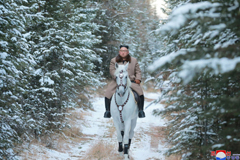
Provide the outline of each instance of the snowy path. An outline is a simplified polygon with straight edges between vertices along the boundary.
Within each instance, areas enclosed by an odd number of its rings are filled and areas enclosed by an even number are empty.
[[[84,111],[81,109],[76,109],[74,112],[79,114],[82,118],[78,119],[73,123],[72,127],[76,127],[81,131],[81,135],[77,137],[72,138],[68,138],[64,144],[61,143],[61,148],[59,147],[60,143],[56,144],[55,149],[50,149],[45,147],[41,147],[34,145],[30,146],[32,147],[31,151],[23,153],[28,155],[21,159],[34,159],[34,157],[31,157],[31,152],[35,152],[35,156],[40,157],[37,159],[66,160],[80,160],[93,159],[112,160],[121,159],[117,151],[117,141],[116,134],[112,119],[108,119],[102,118],[105,110],[104,105],[104,98],[97,97],[92,100],[94,111]],[[160,117],[156,117],[152,115],[152,110],[158,108],[162,109],[163,105],[159,104],[151,106],[145,110],[146,118],[140,119],[138,118],[134,136],[129,154],[132,160],[165,160],[163,153],[164,149],[163,138],[161,130],[164,126],[164,120]],[[155,99],[159,95],[155,94],[145,94],[145,98]],[[145,102],[145,107],[151,102]]]

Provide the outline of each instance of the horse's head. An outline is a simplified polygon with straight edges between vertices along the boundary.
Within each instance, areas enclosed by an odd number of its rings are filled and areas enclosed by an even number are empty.
[[[116,91],[121,98],[125,93],[128,88],[129,86],[130,88],[131,82],[128,76],[128,64],[130,63],[128,63],[125,65],[119,65],[116,63],[115,64],[116,71],[115,72],[117,86],[117,90]]]

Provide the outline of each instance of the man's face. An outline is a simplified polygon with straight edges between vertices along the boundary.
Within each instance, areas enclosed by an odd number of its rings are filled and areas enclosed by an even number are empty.
[[[123,58],[125,58],[129,53],[128,49],[125,47],[121,47],[119,51],[120,56]]]

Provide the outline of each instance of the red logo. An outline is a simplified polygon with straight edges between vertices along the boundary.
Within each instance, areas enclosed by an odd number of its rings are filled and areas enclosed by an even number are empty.
[[[226,155],[229,156],[231,156],[231,151],[227,151]]]

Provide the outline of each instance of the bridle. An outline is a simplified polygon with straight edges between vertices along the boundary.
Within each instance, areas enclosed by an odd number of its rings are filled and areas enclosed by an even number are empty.
[[[124,95],[126,91],[127,85],[125,85],[122,83],[123,75],[123,70],[122,70],[118,73],[120,73],[119,77],[120,79],[120,83],[121,84],[117,85],[117,89],[119,89],[119,87],[123,86],[124,87],[124,91],[123,95]],[[120,96],[119,92],[118,95]]]

